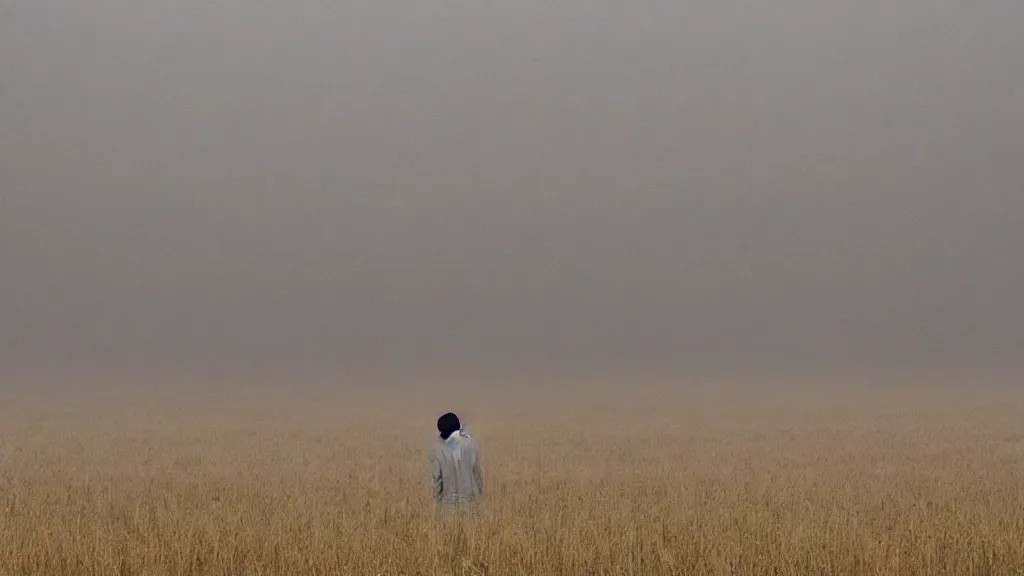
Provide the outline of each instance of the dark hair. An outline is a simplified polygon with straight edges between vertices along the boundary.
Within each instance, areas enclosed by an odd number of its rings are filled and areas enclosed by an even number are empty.
[[[458,417],[453,413],[446,413],[439,418],[437,422],[437,427],[442,439],[446,439],[453,433],[461,429],[461,423]]]

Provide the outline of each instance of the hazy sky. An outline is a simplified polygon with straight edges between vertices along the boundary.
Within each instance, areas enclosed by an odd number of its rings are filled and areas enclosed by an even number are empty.
[[[1024,356],[1024,2],[1017,0],[780,0],[427,2],[210,0],[0,0],[0,365],[90,367],[407,366],[462,363],[525,369],[551,365],[864,365],[1013,364]]]

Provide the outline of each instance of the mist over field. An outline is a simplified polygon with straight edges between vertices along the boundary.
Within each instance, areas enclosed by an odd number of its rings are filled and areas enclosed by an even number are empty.
[[[420,3],[54,0],[0,5],[0,364],[6,370],[250,371],[384,368],[414,372],[471,365],[495,370],[683,368],[693,370],[1018,367],[1024,357],[1024,267],[1019,265],[1024,236],[1024,4],[1011,0],[968,3],[940,0],[841,2],[474,2]]]
[[[220,576],[293,574],[406,576],[789,575],[1021,576],[1024,561],[1024,135],[1024,2],[1010,0],[712,1],[417,2],[184,0],[0,0],[0,575]],[[476,514],[444,522],[432,512],[438,483],[428,460],[439,414],[455,411],[479,446],[484,498]]]

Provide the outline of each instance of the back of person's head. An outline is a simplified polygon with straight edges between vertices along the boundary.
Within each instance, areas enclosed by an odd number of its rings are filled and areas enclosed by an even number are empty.
[[[442,439],[447,439],[455,432],[461,429],[461,423],[458,417],[453,413],[446,413],[439,418],[437,422],[437,427]]]

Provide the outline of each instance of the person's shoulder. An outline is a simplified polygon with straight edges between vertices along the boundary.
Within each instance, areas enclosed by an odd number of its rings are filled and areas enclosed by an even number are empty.
[[[443,444],[438,440],[434,440],[430,445],[428,450],[431,457],[441,454],[443,451]]]

